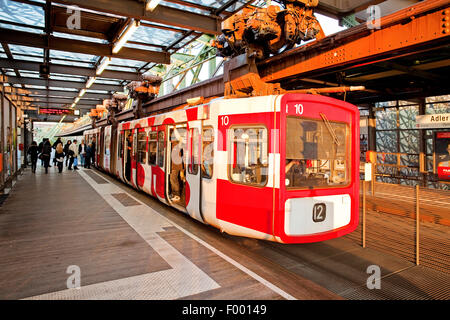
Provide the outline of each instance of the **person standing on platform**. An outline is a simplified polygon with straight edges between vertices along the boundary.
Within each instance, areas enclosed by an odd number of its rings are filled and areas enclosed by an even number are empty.
[[[63,146],[62,143],[60,143],[56,146],[55,157],[57,164],[59,174],[60,173],[62,173],[64,162],[65,155],[63,150]]]
[[[64,151],[66,158],[65,164],[67,168],[68,165],[68,162],[70,157],[69,156],[69,148],[71,144],[71,140],[68,140],[64,147],[63,151]]]
[[[94,165],[95,167],[96,161],[96,147],[95,138],[92,138],[91,145],[91,153],[92,165]]]
[[[36,173],[36,169],[38,157],[39,152],[37,142],[35,141],[33,141],[31,145],[28,149],[27,154],[29,154],[31,158],[31,165],[32,173]]]
[[[38,150],[39,154],[41,154],[43,149],[43,146],[46,140],[44,137],[42,140],[43,141],[39,143]],[[44,162],[42,158],[41,161],[41,166],[44,166]]]
[[[77,168],[78,162],[78,149],[77,140],[73,140],[73,142],[69,147],[69,149],[70,157],[68,170],[72,170],[72,165],[74,165],[74,170],[78,170],[78,166]]]
[[[86,147],[87,147],[84,140],[81,140],[81,142],[79,146],[78,150],[80,157],[81,162],[81,166],[85,167],[86,155]]]
[[[92,156],[92,145],[90,142],[89,144],[86,148],[85,161],[85,168],[90,169],[91,160]]]
[[[53,162],[55,166],[57,165],[56,154],[56,149],[59,143],[63,144],[62,143],[61,138],[57,137],[59,138],[53,143],[52,147],[55,151],[55,153],[53,157]]]
[[[52,150],[52,147],[50,142],[49,139],[45,139],[47,140],[43,143],[42,153],[41,154],[41,159],[43,160],[46,174],[48,173],[48,167],[50,167],[50,158]]]

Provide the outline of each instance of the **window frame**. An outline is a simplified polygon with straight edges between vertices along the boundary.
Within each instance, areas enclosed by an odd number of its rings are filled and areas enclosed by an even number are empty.
[[[232,170],[232,166],[234,163],[234,151],[233,147],[234,143],[234,133],[236,129],[245,129],[243,130],[252,129],[262,129],[266,131],[267,144],[266,148],[267,164],[260,166],[269,169],[270,142],[269,133],[269,129],[265,124],[261,123],[262,124],[237,124],[231,125],[227,131],[227,139],[226,143],[227,147],[227,157],[228,161],[227,168],[227,177],[229,182],[234,184],[241,185],[258,188],[264,188],[268,185],[270,173],[268,172],[266,180],[264,184],[250,183],[242,182],[233,180],[231,176]]]
[[[156,132],[158,132],[157,141],[157,166],[161,168],[164,168],[165,162],[165,156],[166,144],[165,146],[166,137],[165,130],[160,130]],[[163,144],[162,153],[161,152],[160,144]],[[162,143],[160,140],[160,136],[162,133]],[[161,157],[160,157],[162,154],[162,163],[160,160]]]
[[[202,138],[201,161],[200,165],[201,177],[203,179],[212,180],[214,175],[214,161],[215,157],[214,152],[214,146],[215,140],[214,131],[214,127],[210,125],[208,126],[204,126],[202,129]],[[208,130],[212,130],[212,137],[213,139],[211,143],[213,144],[212,149],[213,147],[212,165],[211,176],[206,176],[204,173],[203,167],[204,151],[204,142],[205,144],[204,136],[204,132]]]
[[[147,137],[148,139],[148,143],[147,150],[148,148],[147,157],[147,164],[153,166],[157,166],[158,162],[158,131],[149,130]],[[155,162],[153,163],[150,162],[150,153],[151,155],[152,151],[150,151],[150,145],[153,141],[155,144],[155,152],[154,150],[155,156]],[[155,139],[151,139],[151,135],[154,134],[155,134]]]
[[[148,138],[145,129],[143,131],[139,131],[140,129],[137,131],[136,140],[136,162],[142,164],[147,164],[147,158],[148,142]],[[144,151],[141,150],[140,145],[144,140],[143,139],[139,139],[143,136],[145,137],[145,146]],[[145,153],[145,156],[141,158],[141,153]]]
[[[198,163],[199,157],[199,151],[200,137],[201,137],[199,128],[195,127],[196,128],[190,128],[188,133],[190,142],[190,147],[188,151],[189,158],[188,159],[188,173],[192,175],[197,175],[199,172],[199,168],[200,164]],[[195,156],[194,151],[194,134],[192,134],[196,131],[197,133],[197,147],[196,154],[197,152],[196,158]],[[197,162],[197,163],[195,163],[195,157]],[[195,170],[192,169],[195,168]]]

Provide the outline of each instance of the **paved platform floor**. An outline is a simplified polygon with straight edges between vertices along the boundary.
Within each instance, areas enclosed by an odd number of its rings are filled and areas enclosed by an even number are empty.
[[[350,240],[343,238],[312,244],[289,246],[222,234],[216,229],[202,224],[96,170],[65,171],[60,175],[52,168],[47,176],[39,168],[36,176],[26,170],[0,208],[0,299],[266,299],[450,299],[450,276],[414,265],[404,260],[369,249],[363,249]],[[381,290],[369,290],[366,285],[369,265],[378,265],[381,269]],[[68,288],[75,267],[80,271],[80,289]]]

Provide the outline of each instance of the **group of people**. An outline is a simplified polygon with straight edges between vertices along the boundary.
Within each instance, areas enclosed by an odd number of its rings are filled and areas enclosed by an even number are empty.
[[[48,172],[48,168],[51,167],[50,162],[53,151],[54,149],[53,164],[58,167],[58,172],[61,173],[63,169],[64,161],[68,170],[78,170],[78,157],[80,157],[80,165],[90,170],[91,161],[95,162],[95,141],[94,139],[86,145],[83,139],[79,145],[76,139],[72,141],[68,140],[64,146],[60,138],[58,138],[52,146],[48,138],[44,138],[38,146],[36,141],[33,141],[27,152],[30,156],[32,173],[36,173],[37,162],[40,158],[42,166],[44,166],[46,175]]]

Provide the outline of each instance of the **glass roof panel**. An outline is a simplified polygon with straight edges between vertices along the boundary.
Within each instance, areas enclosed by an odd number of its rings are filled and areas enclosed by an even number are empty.
[[[52,32],[55,37],[59,37],[74,40],[78,40],[90,42],[107,44],[108,42],[107,40],[96,38],[83,36],[72,34],[56,32]]]
[[[85,62],[89,62],[94,63],[98,60],[97,56],[85,54],[69,52],[56,50],[50,50],[50,58],[58,58],[65,59],[80,60]]]
[[[15,54],[14,53],[13,57],[18,60],[22,60],[36,62],[42,62],[43,60],[43,58],[41,57],[34,57],[26,56]]]
[[[16,54],[20,55],[21,54],[26,54],[42,56],[43,54],[43,49],[25,46],[10,44],[8,44],[8,45],[13,56]]]
[[[145,62],[133,60],[124,59],[116,58],[112,58],[111,60],[111,64],[120,66],[129,67],[134,67],[139,68],[144,65],[145,65]]]
[[[130,39],[130,41],[134,41],[153,44],[160,45],[164,45],[166,46],[175,40],[181,37],[181,33],[167,30],[162,30],[155,28],[140,26],[133,34]],[[128,43],[127,46],[131,46]]]
[[[32,33],[42,34],[41,30],[33,28],[25,27],[21,26],[17,26],[4,23],[0,23],[0,27],[2,28],[25,32]]]
[[[17,2],[10,0],[0,0],[0,19],[13,22],[35,26],[45,27],[44,11],[42,7]]]

